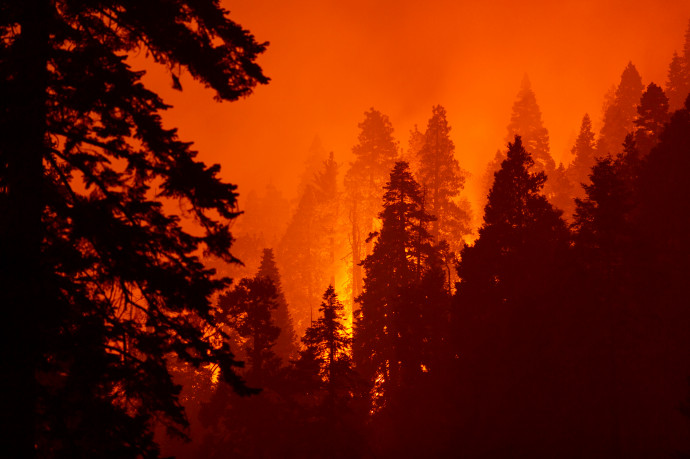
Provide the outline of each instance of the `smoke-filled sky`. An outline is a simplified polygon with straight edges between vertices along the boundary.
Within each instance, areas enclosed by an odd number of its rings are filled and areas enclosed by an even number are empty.
[[[416,124],[423,130],[435,104],[445,105],[460,165],[478,177],[497,149],[505,147],[506,125],[524,74],[529,76],[550,135],[552,156],[558,161],[569,162],[569,151],[585,112],[590,113],[598,133],[604,94],[615,84],[628,61],[635,63],[646,86],[651,80],[663,86],[672,53],[681,49],[690,14],[690,0],[657,0],[642,2],[631,0],[510,0],[458,1],[294,0],[289,2],[270,0],[223,0],[231,18],[252,32],[259,41],[270,41],[270,47],[258,61],[272,81],[241,102],[218,104],[209,92],[187,78],[182,79],[184,92],[172,91],[170,77],[160,69],[151,69],[147,80],[174,108],[165,115],[166,124],[179,127],[181,139],[194,141],[205,161],[222,163],[224,178],[239,185],[242,196],[271,182],[292,198],[310,147],[316,137],[342,163],[348,163],[364,111],[373,106],[390,117],[401,146],[406,149],[410,130]]]

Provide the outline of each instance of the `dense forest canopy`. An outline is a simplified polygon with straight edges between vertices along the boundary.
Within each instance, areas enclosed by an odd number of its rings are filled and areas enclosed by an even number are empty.
[[[445,104],[430,102],[412,129],[401,130],[385,105],[361,106],[346,151],[325,148],[333,139],[315,137],[289,188],[270,180],[247,193],[224,179],[232,174],[179,136],[166,112],[172,107],[151,88],[182,97],[205,87],[220,102],[236,102],[270,81],[258,63],[268,49],[214,0],[95,1],[33,0],[22,3],[0,1],[0,260],[4,379],[2,424],[18,457],[598,457],[662,457],[690,455],[690,309],[686,300],[690,263],[690,195],[687,190],[690,155],[690,21],[652,80],[635,61],[623,59],[608,92],[580,97],[604,102],[574,115],[566,156],[553,149],[566,144],[541,105],[545,79],[525,75],[522,68],[505,69],[511,84],[494,84],[490,92],[513,92],[495,151],[473,151],[471,126]],[[257,151],[230,151],[222,161],[261,162],[265,176],[278,170],[282,161],[262,162]],[[156,71],[165,75],[166,86],[156,86]],[[477,155],[488,161],[477,169]]]

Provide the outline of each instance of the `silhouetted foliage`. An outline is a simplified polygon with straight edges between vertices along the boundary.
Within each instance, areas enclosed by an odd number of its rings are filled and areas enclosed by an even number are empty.
[[[458,447],[469,456],[501,455],[502,449],[514,445],[526,455],[559,442],[559,433],[540,424],[542,416],[554,416],[551,396],[558,384],[548,375],[558,367],[559,358],[553,338],[563,332],[560,294],[564,282],[563,267],[567,263],[568,231],[559,214],[540,192],[546,179],[543,172],[530,172],[534,162],[518,137],[514,141],[508,145],[507,157],[496,174],[485,211],[484,223],[474,244],[463,249],[458,267],[459,278],[453,317],[453,331],[459,368],[458,406],[460,421],[468,431],[464,444]],[[493,432],[492,441],[482,434],[488,429]],[[541,414],[531,416],[532,409]]]
[[[383,187],[390,171],[399,154],[398,142],[393,137],[393,128],[388,117],[372,107],[365,115],[365,119],[359,124],[360,132],[358,136],[358,143],[351,149],[356,159],[351,164],[345,176],[345,191],[351,228],[350,242],[352,251],[352,287],[353,299],[361,293],[362,285],[362,276],[360,264],[369,251],[366,242],[369,233],[374,230],[374,221],[380,209],[383,192]]]
[[[568,168],[568,176],[575,186],[575,197],[584,197],[584,191],[582,185],[589,183],[589,174],[596,161],[596,145],[594,132],[593,132],[591,120],[588,114],[584,114],[579,133],[571,152],[574,157],[572,162]]]
[[[271,277],[258,275],[254,278],[241,280],[236,287],[221,296],[218,302],[219,313],[216,317],[220,324],[228,326],[239,338],[239,342],[249,366],[246,374],[250,383],[259,387],[267,381],[277,370],[280,364],[280,358],[276,355],[274,347],[280,334],[280,328],[276,326],[273,317],[280,305],[279,301],[280,295]]]
[[[190,144],[178,140],[175,130],[162,128],[161,112],[169,106],[141,83],[142,72],[131,70],[126,54],[141,51],[169,68],[176,87],[180,70],[214,90],[218,99],[230,101],[249,94],[254,86],[268,81],[254,60],[266,47],[226,16],[226,12],[214,1],[87,2],[50,1],[0,2],[1,151],[0,182],[0,251],[2,304],[8,313],[3,321],[3,336],[19,336],[22,340],[2,350],[7,394],[12,394],[4,408],[4,432],[12,442],[5,447],[16,455],[149,457],[157,455],[150,431],[154,418],[181,434],[187,424],[166,364],[169,354],[195,366],[214,361],[237,390],[248,392],[232,370],[236,363],[226,344],[218,348],[206,339],[211,295],[228,284],[228,280],[215,278],[197,257],[201,249],[231,261],[229,223],[237,215],[235,187],[218,179],[219,165],[208,166],[197,160]],[[179,213],[161,201],[180,201],[202,230],[193,235],[182,229]]]
[[[673,57],[669,65],[668,74],[668,78],[666,84],[666,94],[669,100],[669,106],[671,110],[677,110],[683,108],[685,100],[688,96],[690,92],[690,21],[685,34],[685,39],[683,49],[680,55],[675,51]]]
[[[513,105],[506,141],[512,141],[517,134],[521,137],[526,150],[530,152],[534,160],[536,170],[545,172],[548,178],[557,166],[550,154],[548,130],[543,125],[541,111],[538,105],[528,77],[525,74],[517,99]]]
[[[306,186],[280,244],[277,257],[282,269],[285,282],[285,293],[291,308],[296,330],[299,334],[307,328],[313,317],[313,308],[318,303],[322,291],[333,281],[336,243],[334,232],[338,223],[337,164],[332,154],[312,175],[311,180]]]
[[[449,136],[450,128],[447,121],[445,108],[439,105],[432,108],[432,114],[424,134],[422,146],[418,153],[419,168],[416,175],[422,189],[425,210],[437,218],[431,224],[431,234],[436,245],[442,240],[446,240],[454,250],[459,250],[464,244],[461,236],[471,233],[470,224],[470,216],[467,212],[467,207],[461,208],[456,201],[464,187],[465,179],[465,174],[461,169],[455,157],[455,147]]]
[[[257,273],[257,277],[264,277],[270,279],[276,289],[278,306],[272,313],[274,323],[280,330],[280,334],[277,339],[274,350],[277,356],[281,358],[284,363],[288,363],[297,353],[297,343],[292,319],[287,302],[283,293],[280,275],[275,260],[272,249],[264,249],[259,269]]]
[[[650,83],[642,96],[637,109],[637,116],[634,121],[635,128],[634,133],[635,137],[634,139],[639,153],[642,157],[646,156],[658,141],[659,137],[670,117],[668,112],[669,106],[668,100],[662,89],[653,83]]]
[[[598,156],[615,155],[621,151],[622,145],[627,134],[633,131],[633,123],[637,115],[637,107],[644,89],[640,75],[633,64],[630,61],[622,73],[620,82],[615,91],[614,96],[605,109],[604,116],[604,122],[597,143]]]
[[[688,78],[687,67],[685,60],[675,52],[669,65],[668,74],[666,85],[666,94],[669,100],[669,107],[674,110],[682,107],[684,99],[690,92],[690,78]]]

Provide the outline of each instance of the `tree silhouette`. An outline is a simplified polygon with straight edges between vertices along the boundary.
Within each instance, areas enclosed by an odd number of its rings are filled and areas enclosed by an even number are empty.
[[[297,346],[295,333],[292,319],[286,299],[282,289],[280,274],[276,264],[272,249],[264,249],[259,269],[257,273],[257,277],[264,277],[270,279],[276,289],[278,306],[273,312],[273,320],[275,324],[280,330],[280,334],[276,342],[274,352],[286,363],[297,354]]]
[[[344,308],[342,304],[338,299],[332,284],[324,294],[319,311],[321,315],[306,331],[302,340],[305,346],[303,353],[305,360],[318,362],[317,374],[325,384],[328,396],[327,403],[332,407],[338,397],[349,399],[352,395],[354,377],[352,368],[351,351],[352,342],[343,323],[342,312]]]
[[[462,236],[470,233],[470,216],[455,201],[464,187],[465,177],[454,155],[455,146],[449,136],[450,128],[447,121],[445,109],[439,105],[432,107],[432,116],[429,120],[424,137],[424,142],[418,153],[419,170],[416,175],[424,193],[424,204],[427,211],[436,218],[431,227],[431,234],[436,244],[445,239],[457,251],[463,246]]]
[[[669,106],[668,100],[662,89],[653,83],[650,83],[645,91],[642,95],[640,102],[637,108],[637,116],[634,121],[635,129],[634,133],[635,137],[634,139],[639,153],[642,157],[646,156],[652,148],[658,141],[659,137],[670,117],[668,112]]]
[[[399,154],[398,142],[393,137],[393,128],[388,117],[372,107],[365,115],[365,119],[359,124],[360,132],[358,136],[358,143],[352,149],[355,158],[345,176],[345,192],[347,196],[351,231],[353,299],[361,293],[362,283],[362,275],[360,263],[367,254],[366,240],[368,235],[374,228],[374,220],[380,208],[383,187],[390,171]]]
[[[160,112],[168,106],[141,83],[142,72],[131,70],[125,55],[139,49],[169,68],[174,85],[179,87],[179,72],[184,70],[215,91],[218,99],[230,101],[249,94],[254,86],[268,81],[254,60],[266,48],[230,19],[216,2],[154,2],[111,2],[107,4],[44,1],[2,2],[0,55],[2,124],[0,183],[2,303],[9,312],[3,323],[3,336],[20,336],[22,340],[3,350],[9,398],[5,407],[13,420],[2,423],[16,455],[116,456],[156,455],[149,428],[151,419],[158,418],[180,432],[186,423],[166,366],[166,354],[173,353],[196,366],[209,361],[221,363],[224,375],[240,391],[244,386],[231,370],[235,362],[226,345],[217,349],[204,338],[212,294],[227,285],[227,280],[214,278],[196,256],[200,248],[231,261],[229,223],[235,216],[235,187],[217,178],[219,168],[197,161],[189,143],[178,140],[175,130],[162,128]],[[196,219],[201,230],[193,235],[182,229],[179,214],[161,204],[165,200],[179,200]]]
[[[459,281],[452,318],[455,353],[459,358],[458,407],[465,407],[468,413],[481,412],[476,418],[458,413],[465,423],[472,423],[471,434],[465,437],[468,456],[479,456],[518,443],[523,451],[540,451],[548,443],[559,442],[556,430],[540,423],[544,415],[560,403],[551,398],[560,386],[548,375],[558,371],[559,352],[554,345],[554,337],[563,332],[560,305],[564,274],[562,264],[567,264],[569,234],[558,210],[554,210],[540,191],[546,179],[543,172],[530,172],[534,162],[523,146],[520,137],[516,135],[515,142],[509,143],[507,155],[495,177],[485,210],[484,223],[474,244],[463,249],[458,267]],[[488,431],[492,432],[490,446],[486,445]]]
[[[335,276],[335,255],[337,241],[334,233],[338,223],[337,165],[332,154],[312,175],[310,181],[306,184],[295,211],[280,244],[277,257],[282,269],[286,296],[292,309],[296,330],[300,333],[308,327],[313,317],[313,308],[318,302],[322,292]]]
[[[556,193],[552,201],[555,206],[563,211],[566,218],[570,218],[573,214],[575,209],[575,204],[574,199],[584,197],[584,191],[581,185],[589,183],[589,174],[595,162],[596,150],[595,136],[592,130],[592,124],[589,115],[585,114],[582,120],[580,131],[571,152],[574,157],[570,165],[565,169],[562,164],[556,170],[553,176],[553,187]]]
[[[462,253],[462,261],[459,266],[460,288],[468,298],[481,304],[500,304],[510,300],[511,295],[528,287],[516,281],[526,275],[535,280],[540,274],[547,274],[549,261],[553,260],[554,253],[567,239],[567,231],[558,211],[554,210],[543,195],[539,193],[546,179],[544,172],[529,172],[534,163],[530,155],[524,148],[520,137],[516,136],[514,142],[509,144],[507,156],[496,175],[485,210],[483,226],[479,229],[479,237],[473,246],[466,247]],[[524,270],[529,265],[529,273]]]
[[[327,240],[323,248],[327,253],[327,263],[326,270],[330,276],[331,285],[335,283],[336,233],[339,215],[338,165],[334,158],[333,152],[331,152],[327,160],[323,162],[321,169],[317,171],[313,181],[318,205],[317,220],[317,225],[323,232]]]
[[[580,192],[582,185],[589,182],[589,174],[595,163],[596,147],[595,136],[592,127],[591,119],[588,114],[585,114],[582,120],[580,131],[571,152],[574,158],[568,169],[568,174],[571,180],[576,186],[576,196],[581,196],[584,194]]]
[[[644,89],[640,75],[633,64],[629,62],[621,75],[621,79],[612,99],[605,109],[604,116],[604,122],[597,143],[597,150],[600,157],[608,154],[615,155],[621,151],[626,135],[633,130],[633,123],[637,115],[637,107]]]
[[[249,365],[247,375],[249,382],[260,387],[275,373],[279,365],[280,361],[274,350],[275,345],[280,333],[280,328],[276,326],[273,317],[276,310],[280,307],[278,290],[270,277],[266,276],[259,276],[249,279],[242,279],[237,286],[220,297],[218,303],[219,311],[218,320],[229,327],[239,335],[242,347]]]
[[[685,100],[690,92],[690,20],[686,31],[683,49],[680,55],[674,50],[673,56],[668,69],[665,94],[668,98],[669,107],[672,112],[683,108]]]
[[[362,262],[366,272],[363,292],[358,299],[361,307],[358,313],[355,331],[355,357],[358,371],[371,385],[376,396],[384,394],[390,399],[390,394],[406,383],[410,383],[421,370],[421,339],[419,326],[422,314],[415,290],[420,284],[432,252],[431,237],[426,227],[433,219],[423,208],[421,192],[410,172],[407,163],[397,162],[390,176],[390,180],[386,185],[381,214],[382,226],[380,233],[371,235],[376,237],[372,253]],[[382,401],[374,399],[375,404]]]
[[[676,110],[682,107],[685,98],[690,92],[690,78],[688,78],[686,62],[683,57],[674,52],[672,59],[669,65],[668,75],[666,85],[666,94],[669,100],[669,106],[672,110]]]
[[[550,155],[548,130],[543,125],[541,111],[538,105],[528,77],[525,74],[517,99],[513,105],[510,122],[508,126],[507,142],[512,141],[516,135],[521,136],[524,147],[533,156],[536,169],[545,172],[549,177],[556,167],[554,160]]]

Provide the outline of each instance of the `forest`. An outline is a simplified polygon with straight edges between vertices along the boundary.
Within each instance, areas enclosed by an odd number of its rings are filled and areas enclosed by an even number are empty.
[[[666,81],[647,82],[630,61],[604,98],[601,127],[595,129],[597,112],[582,115],[567,163],[555,161],[535,89],[525,74],[513,104],[503,143],[480,177],[480,202],[465,189],[472,174],[458,159],[460,150],[444,104],[433,105],[424,124],[413,127],[402,146],[389,116],[375,107],[363,108],[349,162],[315,142],[303,167],[294,204],[273,184],[245,195],[162,119],[169,105],[145,83],[145,71],[135,70],[128,55],[142,55],[164,69],[173,89],[182,92],[183,72],[213,92],[218,101],[235,102],[272,83],[257,60],[272,49],[242,26],[215,0],[81,1],[71,0],[0,1],[0,303],[3,307],[3,425],[10,457],[348,458],[439,457],[690,457],[690,180],[690,24],[665,70]]]

